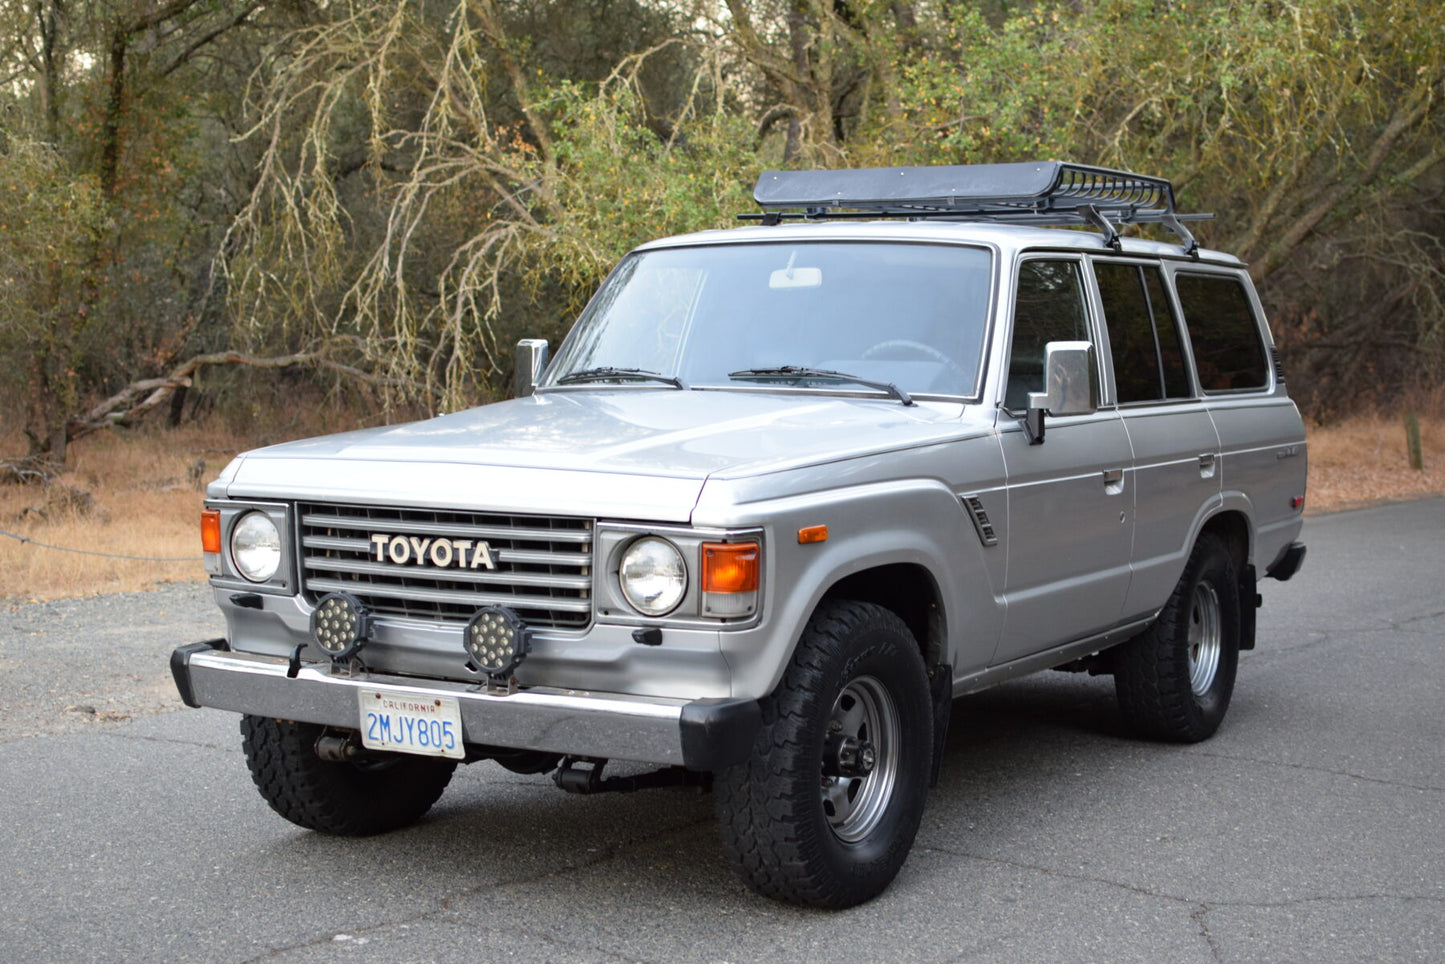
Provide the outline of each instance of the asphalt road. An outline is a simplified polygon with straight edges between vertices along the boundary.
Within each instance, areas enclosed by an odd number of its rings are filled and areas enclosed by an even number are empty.
[[[1445,932],[1445,499],[1312,518],[1306,567],[1290,584],[1265,583],[1259,649],[1244,656],[1230,716],[1215,739],[1190,748],[1146,743],[1124,736],[1108,679],[1044,673],[956,703],[944,770],[911,856],[890,891],[870,904],[841,914],[797,910],[750,896],[721,860],[709,798],[671,791],[578,798],[486,763],[463,769],[424,823],[385,837],[343,841],[301,831],[271,813],[249,783],[233,714],[166,708],[164,657],[171,646],[212,632],[203,590],[175,586],[161,593],[12,608],[0,617],[0,956],[6,960],[405,961],[1253,961],[1441,960]],[[87,670],[85,682],[54,679],[75,659]],[[105,647],[120,670],[115,688],[104,684]]]

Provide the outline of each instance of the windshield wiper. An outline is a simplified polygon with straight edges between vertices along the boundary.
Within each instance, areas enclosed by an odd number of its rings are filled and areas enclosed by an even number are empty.
[[[907,407],[915,404],[910,395],[893,383],[867,379],[854,375],[831,370],[797,366],[781,366],[770,368],[756,368],[729,372],[729,378],[768,378],[772,377],[821,378],[848,382],[886,392]]]
[[[676,388],[685,390],[689,387],[679,378],[643,369],[603,366],[573,371],[558,378],[556,384],[570,384],[613,379],[622,380],[630,379],[660,382],[671,385]]]

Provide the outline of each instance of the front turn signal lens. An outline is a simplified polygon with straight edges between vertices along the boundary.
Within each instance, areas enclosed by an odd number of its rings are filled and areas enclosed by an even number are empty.
[[[702,598],[704,615],[728,618],[747,616],[756,611],[760,576],[760,550],[757,542],[739,543],[705,543],[701,545],[702,565]]]
[[[203,552],[209,554],[218,554],[222,551],[221,514],[219,510],[204,510],[201,514],[201,535]]]
[[[702,547],[702,584],[704,592],[719,593],[755,592],[758,588],[759,576],[758,568],[759,548],[757,543],[704,543]]]

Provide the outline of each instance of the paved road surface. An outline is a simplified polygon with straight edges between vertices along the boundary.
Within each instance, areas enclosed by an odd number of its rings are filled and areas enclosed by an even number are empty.
[[[160,593],[15,607],[0,613],[0,956],[7,960],[398,961],[1122,961],[1441,960],[1445,927],[1445,499],[1312,518],[1306,569],[1289,585],[1266,581],[1258,650],[1244,656],[1231,714],[1215,739],[1192,748],[1141,743],[1122,734],[1109,680],[1045,673],[956,703],[944,772],[909,861],[884,897],[844,914],[796,910],[750,896],[721,861],[709,799],[674,791],[578,798],[486,763],[464,769],[423,824],[379,839],[339,840],[302,832],[273,815],[249,784],[233,715],[180,709],[163,685],[168,648],[215,631],[202,590],[175,586]],[[73,660],[80,679],[59,683],[54,675]]]

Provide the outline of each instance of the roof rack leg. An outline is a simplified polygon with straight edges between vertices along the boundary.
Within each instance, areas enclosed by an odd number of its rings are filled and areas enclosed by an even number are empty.
[[[1114,224],[1092,204],[1085,204],[1078,207],[1079,211],[1089,223],[1099,228],[1104,236],[1104,243],[1117,251],[1122,249],[1122,243],[1121,238]]]
[[[1163,213],[1161,220],[1183,243],[1184,254],[1197,259],[1199,246],[1198,242],[1192,234],[1176,216],[1172,211]]]

